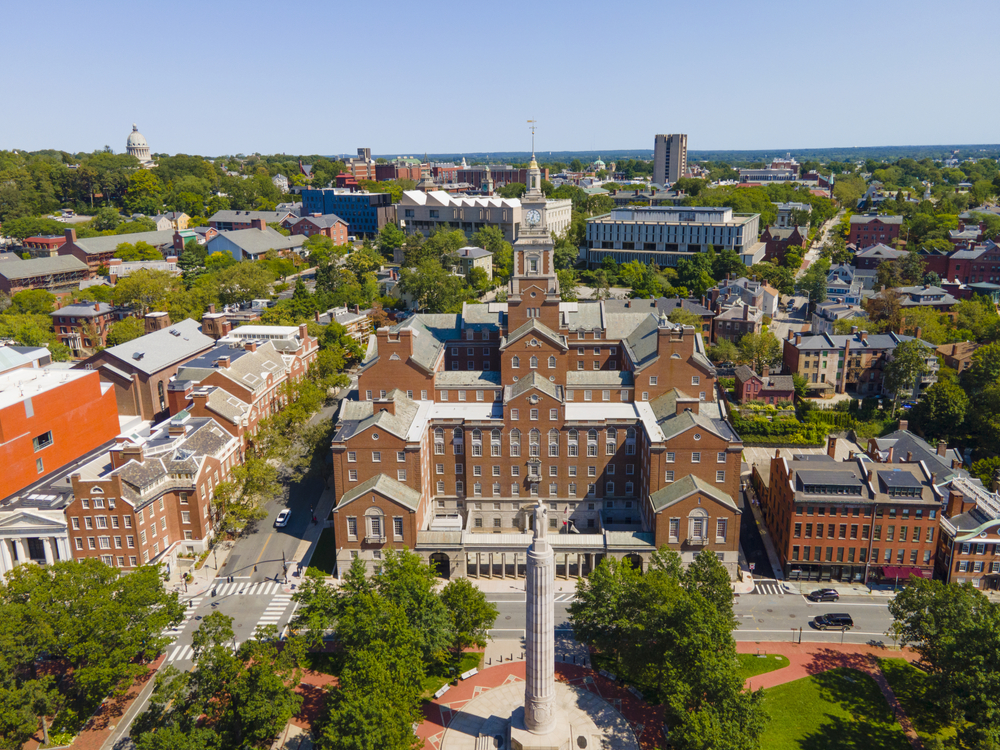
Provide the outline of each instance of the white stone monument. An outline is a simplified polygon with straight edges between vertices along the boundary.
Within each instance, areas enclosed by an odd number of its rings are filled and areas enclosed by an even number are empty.
[[[639,750],[639,743],[625,718],[598,695],[585,689],[555,681],[554,552],[546,538],[548,531],[547,509],[540,503],[533,511],[533,538],[527,552],[525,654],[525,683],[523,694],[518,683],[510,682],[488,691],[467,702],[449,723],[441,739],[440,750],[596,750],[603,748],[618,750]]]

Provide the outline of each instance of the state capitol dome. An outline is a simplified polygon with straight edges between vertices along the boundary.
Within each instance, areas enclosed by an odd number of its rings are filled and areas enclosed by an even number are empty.
[[[142,134],[138,132],[137,125],[133,124],[132,131],[127,138],[126,149],[127,154],[131,155],[137,158],[141,163],[145,164],[151,162],[150,150],[146,140]]]

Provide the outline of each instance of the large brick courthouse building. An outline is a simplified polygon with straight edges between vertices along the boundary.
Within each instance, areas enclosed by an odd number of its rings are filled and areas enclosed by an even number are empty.
[[[604,557],[627,558],[644,567],[655,549],[665,544],[679,551],[686,562],[705,548],[716,553],[734,576],[738,568],[741,441],[721,414],[714,388],[716,377],[698,329],[671,323],[659,311],[625,301],[561,302],[539,169],[532,159],[507,303],[465,305],[462,314],[420,314],[370,336],[359,380],[358,398],[343,401],[333,438],[334,486],[338,501],[332,513],[341,575],[358,556],[376,570],[387,548],[411,548],[436,565],[441,576],[522,576],[531,529],[531,506],[548,503],[558,576],[586,575]]]

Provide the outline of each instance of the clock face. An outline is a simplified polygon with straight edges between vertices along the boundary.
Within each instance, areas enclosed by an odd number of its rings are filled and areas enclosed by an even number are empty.
[[[540,223],[541,219],[541,215],[539,211],[535,209],[531,209],[526,212],[525,217],[526,223],[531,226],[535,226]]]

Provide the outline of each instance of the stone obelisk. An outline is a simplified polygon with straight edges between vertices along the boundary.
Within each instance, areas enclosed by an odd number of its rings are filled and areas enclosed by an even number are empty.
[[[526,557],[526,678],[524,712],[524,723],[527,730],[536,735],[548,735],[554,730],[556,722],[554,664],[554,553],[546,538],[548,528],[547,509],[540,504],[534,508],[534,536]]]

